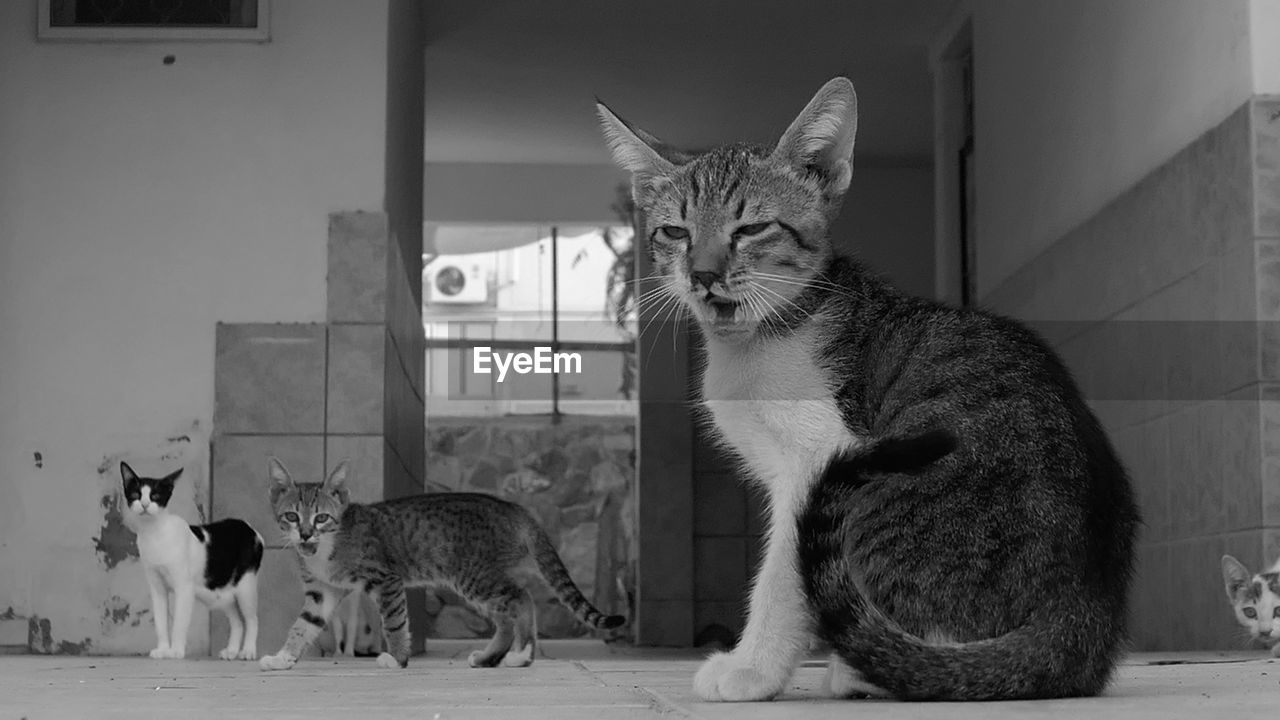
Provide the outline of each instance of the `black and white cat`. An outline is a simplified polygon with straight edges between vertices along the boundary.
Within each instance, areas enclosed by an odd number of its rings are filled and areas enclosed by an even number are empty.
[[[182,468],[160,479],[139,477],[127,463],[121,462],[120,469],[125,499],[127,524],[136,532],[139,552],[149,586],[158,643],[150,653],[151,658],[184,658],[194,598],[226,615],[231,626],[228,646],[218,654],[223,659],[256,660],[258,626],[257,603],[257,577],[264,551],[263,538],[250,526],[240,519],[225,519],[205,525],[192,525],[167,510],[175,482],[182,475]],[[172,592],[172,633],[170,629],[170,596]]]

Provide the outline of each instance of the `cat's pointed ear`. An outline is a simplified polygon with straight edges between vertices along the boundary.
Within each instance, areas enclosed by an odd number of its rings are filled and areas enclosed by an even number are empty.
[[[827,196],[840,196],[847,190],[851,177],[851,163],[857,127],[857,97],[853,85],[847,78],[837,77],[827,82],[814,96],[783,134],[774,151],[776,157],[789,163],[794,167],[818,172],[825,179]]]
[[[272,455],[268,460],[269,477],[276,485],[291,486],[294,484],[290,474],[282,461]]]
[[[1243,564],[1230,555],[1224,555],[1221,562],[1225,588],[1229,599],[1234,601],[1240,588],[1246,585],[1251,580],[1251,575]]]
[[[343,458],[334,468],[324,482],[323,489],[327,491],[336,497],[345,504],[349,500],[348,492],[345,485],[350,465],[349,459]]]
[[[162,478],[161,482],[166,483],[174,483],[180,478],[183,473],[184,468],[178,468],[176,471]]]
[[[268,459],[268,473],[272,483],[269,492],[269,500],[273,506],[283,493],[294,487],[294,483],[284,464],[277,458],[271,455]]]
[[[597,100],[596,106],[604,137],[615,162],[624,169],[636,175],[647,177],[668,175],[675,169],[675,163],[667,156],[673,153],[658,139],[646,132],[630,125],[614,113],[602,102]]]
[[[121,460],[120,467],[120,471],[122,479],[125,484],[131,483],[137,481],[138,477],[131,467],[125,462]]]

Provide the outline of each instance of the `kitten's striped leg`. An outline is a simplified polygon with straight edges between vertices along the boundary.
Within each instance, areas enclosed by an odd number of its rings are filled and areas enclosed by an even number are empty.
[[[494,624],[496,631],[485,648],[471,653],[468,659],[470,667],[493,667],[499,664],[511,648],[515,637],[515,627],[525,592],[502,573],[496,572],[475,579],[460,589],[466,600],[479,608]]]
[[[291,668],[321,632],[337,603],[338,597],[333,589],[314,582],[305,584],[303,609],[298,618],[291,627],[284,645],[276,654],[262,657],[258,663],[263,670],[281,670]]]
[[[536,626],[536,606],[531,595],[527,590],[523,590],[516,611],[514,619],[514,639],[512,648],[505,656],[503,664],[510,667],[525,667],[532,664],[536,650],[537,631]]]
[[[398,579],[392,578],[368,589],[369,594],[378,601],[383,628],[385,650],[377,657],[377,664],[381,667],[392,669],[407,667],[411,646],[411,641],[408,623],[407,599],[403,583]]]

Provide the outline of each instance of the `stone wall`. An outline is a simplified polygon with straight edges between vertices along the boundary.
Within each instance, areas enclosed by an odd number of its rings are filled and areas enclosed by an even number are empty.
[[[428,418],[426,473],[428,490],[480,492],[511,500],[528,508],[551,538],[579,589],[603,612],[633,616],[636,575],[637,537],[635,525],[636,421],[633,417],[565,416],[555,425],[548,416],[488,418]],[[492,633],[489,624],[446,590],[427,595],[428,638],[479,638]],[[545,638],[571,638],[591,635],[554,596],[544,582],[532,582],[528,585],[538,605],[538,634]],[[628,636],[629,627],[609,637]]]

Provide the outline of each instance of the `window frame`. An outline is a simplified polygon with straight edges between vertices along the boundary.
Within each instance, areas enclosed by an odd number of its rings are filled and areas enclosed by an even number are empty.
[[[546,341],[552,353],[571,352],[615,352],[622,356],[625,364],[627,354],[639,356],[640,323],[637,315],[636,337],[630,341],[575,341],[561,340],[559,334],[560,311],[559,302],[560,265],[558,252],[560,223],[553,223],[546,226],[550,231],[552,261],[550,265],[552,292],[551,324],[552,330],[551,337]],[[482,339],[425,337],[424,352],[429,353],[433,350],[460,350],[459,358],[467,357],[477,347],[489,347],[496,350],[529,350],[531,340],[494,337]],[[563,399],[558,376],[552,373],[551,408],[549,413],[506,412],[492,417],[533,417],[549,415],[554,423],[559,423],[564,416],[580,414],[562,411],[561,404]],[[612,402],[639,402],[638,387],[633,390],[635,397],[628,400],[620,399]],[[497,398],[474,398],[478,401],[489,401]],[[633,237],[632,242],[639,241]]]
[[[52,25],[51,0],[38,0],[37,31],[37,41],[64,42],[252,42],[264,43],[270,41],[270,0],[257,0],[257,26],[252,28],[191,26],[187,27],[171,26],[166,27],[90,25],[70,27]]]

